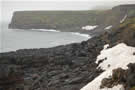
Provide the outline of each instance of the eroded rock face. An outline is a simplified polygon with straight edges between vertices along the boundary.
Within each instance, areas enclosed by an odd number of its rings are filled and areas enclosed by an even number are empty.
[[[106,87],[111,88],[118,85],[118,84],[122,84],[125,88],[125,90],[134,90],[135,84],[135,64],[130,64],[129,63],[128,68],[127,70],[124,70],[120,68],[113,70],[113,72],[112,76],[108,78],[104,78],[102,81],[101,86],[101,88],[105,88]]]
[[[133,88],[135,85],[135,64],[129,64],[128,66],[129,68],[127,74],[127,80],[126,85],[127,83],[128,88]]]
[[[116,69],[115,69],[111,72],[113,72],[111,77],[109,78],[105,78],[102,80],[100,88],[106,88],[104,87],[113,88],[115,86],[117,86],[119,84],[124,84],[126,82],[126,78],[127,74],[126,70],[124,70],[120,68]]]
[[[135,9],[135,5],[134,4],[132,5],[122,5],[114,7],[112,10],[107,10],[99,12],[100,11],[89,11],[91,10],[85,11],[74,11],[76,12],[70,11],[18,11],[14,12],[11,22],[9,25],[9,28],[16,29],[54,29],[66,32],[75,32],[88,33],[92,35],[94,34],[96,35],[105,31],[104,28],[111,25],[112,26],[114,27],[120,24],[120,20],[126,15],[133,16],[131,15],[133,14],[129,15],[130,13],[129,11]],[[81,28],[87,25],[96,25],[100,26],[91,31],[84,30]]]
[[[5,53],[0,54],[0,64],[16,65],[21,66],[22,66],[24,73],[24,86],[28,87],[32,85],[33,82],[39,77],[43,75],[43,77],[34,85],[34,89],[37,90],[39,89],[37,88],[41,88],[40,83],[44,89],[54,90],[54,88],[57,90],[78,90],[91,81],[103,71],[99,69],[96,69],[97,65],[95,62],[97,56],[103,48],[104,44],[98,37],[93,38],[95,39],[91,39],[87,41],[85,41],[79,44],[77,43],[72,44],[64,46],[60,46],[48,49],[39,49],[23,50],[19,50],[15,52],[11,52]],[[34,77],[36,73],[37,78],[33,79],[33,75]]]
[[[0,56],[0,65],[6,64],[7,66],[3,66],[8,68],[2,69],[3,67],[1,69],[0,73],[4,73],[0,75],[1,78],[7,78],[5,79],[9,81],[8,82],[4,82],[5,87],[7,87],[10,80],[11,81],[15,81],[10,84],[15,84],[16,86],[16,78],[20,77],[21,76],[16,76],[16,69],[13,69],[14,72],[13,75],[9,73],[11,71],[8,66],[9,65],[17,66],[21,66],[23,70],[24,74],[23,78],[24,80],[24,86],[28,87],[33,86],[33,90],[39,90],[39,88],[47,89],[52,90],[78,90],[84,86],[98,76],[102,71],[103,70],[97,69],[97,65],[98,66],[95,62],[97,58],[97,57],[105,44],[109,44],[110,46],[111,47],[118,44],[122,42],[128,44],[126,45],[135,46],[135,39],[134,41],[135,35],[135,29],[134,24],[135,22],[131,20],[130,23],[127,23],[123,25],[119,26],[115,29],[109,32],[104,33],[98,36],[92,38],[87,41],[85,41],[81,43],[75,43],[68,45],[45,49],[46,48],[36,49],[30,49],[18,50],[15,52],[1,53]],[[127,74],[128,78],[126,81],[128,86],[131,87],[134,85],[134,74],[131,72],[134,72],[134,66],[130,65],[129,68],[130,68]],[[116,80],[120,77],[118,75],[118,78],[116,73],[112,74],[117,77]],[[121,75],[123,74],[122,70],[120,70]],[[33,84],[37,79],[38,81],[33,85]],[[0,83],[3,84],[2,80],[1,79]],[[11,77],[15,77],[13,78],[11,80]]]
[[[15,52],[1,53],[0,56],[0,64],[15,65],[22,66],[24,73],[24,82],[25,82],[24,86],[28,87],[32,85],[35,80],[39,78],[38,77],[34,79],[33,80],[33,75],[34,77],[36,73],[39,77],[43,75],[43,77],[34,85],[34,89],[37,90],[42,86],[42,88],[47,89],[54,90],[54,88],[61,90],[65,89],[66,90],[74,90],[82,88],[84,86],[98,76],[102,71],[103,70],[97,69],[96,69],[98,65],[95,62],[97,57],[105,44],[109,44],[111,46],[119,44],[121,42],[123,42],[129,45],[134,46],[135,46],[134,37],[135,32],[134,28],[129,28],[133,25],[132,24],[128,24],[120,27],[110,33],[111,32],[107,32],[101,35],[92,38],[87,41],[85,41],[81,43],[75,43],[68,45],[45,49],[44,48],[38,49],[30,49],[18,50]]]
[[[14,65],[1,64],[0,67],[0,88],[3,90],[14,90],[18,89],[19,90],[23,89],[24,81],[24,74],[22,69],[20,69],[22,68]]]

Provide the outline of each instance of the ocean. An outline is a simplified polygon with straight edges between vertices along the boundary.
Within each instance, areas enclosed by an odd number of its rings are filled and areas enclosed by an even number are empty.
[[[72,43],[78,43],[89,39],[90,37],[90,36],[85,34],[81,34],[77,32],[61,32],[57,30],[40,29],[22,30],[24,29],[19,30],[21,29],[8,29],[8,23],[3,23],[1,27],[0,34],[0,52],[5,52],[14,51],[20,49],[24,49],[41,48],[47,48],[54,47],[60,45],[64,45]]]

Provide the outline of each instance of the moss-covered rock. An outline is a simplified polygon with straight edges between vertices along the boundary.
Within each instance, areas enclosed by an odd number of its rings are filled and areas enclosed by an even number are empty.
[[[135,90],[135,86],[134,88],[135,84],[135,64],[130,64],[129,63],[128,68],[127,70],[124,70],[120,68],[113,70],[113,72],[112,76],[108,77],[110,78],[105,78],[103,79],[100,87],[102,88],[106,88],[105,87],[111,88],[119,84],[122,84],[125,88],[125,90]]]
[[[126,82],[126,77],[127,73],[126,75],[126,70],[124,70],[120,68],[116,69],[115,69],[111,72],[113,72],[111,77],[107,78],[105,78],[102,80],[100,88],[108,87],[109,88],[113,88],[111,87],[115,86],[119,84],[122,84]]]

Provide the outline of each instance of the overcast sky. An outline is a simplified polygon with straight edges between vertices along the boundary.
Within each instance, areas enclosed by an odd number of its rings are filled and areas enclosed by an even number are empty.
[[[88,1],[101,2],[99,1],[103,2],[107,1],[111,2],[118,1],[135,1],[133,0],[2,0],[5,1],[37,1],[35,2],[42,1],[58,1],[56,2],[63,1]]]
[[[87,10],[99,7],[101,8],[102,6],[102,8],[114,6],[121,4],[131,4],[135,3],[135,0],[3,0],[0,4],[3,4],[1,5],[0,5],[2,9],[2,16],[4,19],[5,20],[11,20],[12,14],[14,11],[31,10]]]

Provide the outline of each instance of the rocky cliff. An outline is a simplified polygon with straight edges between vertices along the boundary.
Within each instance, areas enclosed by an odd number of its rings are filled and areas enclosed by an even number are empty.
[[[0,63],[1,67],[3,65],[21,67],[21,73],[25,73],[22,77],[19,73],[18,78],[13,79],[10,81],[14,81],[15,85],[18,86],[23,84],[25,89],[28,90],[37,90],[41,89],[50,90],[78,90],[85,86],[88,82],[90,82],[102,73],[104,70],[100,68],[97,68],[99,64],[103,62],[103,61],[108,59],[106,58],[105,58],[97,63],[95,63],[98,55],[100,54],[102,49],[103,49],[104,45],[109,44],[109,45],[108,49],[120,43],[124,43],[129,46],[135,47],[135,15],[133,11],[132,10],[132,15],[127,17],[123,22],[112,28],[112,29],[105,32],[88,40],[89,41],[84,41],[81,43],[75,43],[67,45],[60,46],[52,48],[44,49],[46,48],[36,49],[28,49],[18,50],[14,52],[0,53]],[[5,70],[0,69],[0,73],[3,73],[7,75],[5,76],[8,76],[4,79],[7,80],[7,77],[12,77],[12,76],[13,75],[8,72],[13,72],[14,77],[19,70],[15,68],[11,69],[9,68],[11,67],[5,67]],[[8,87],[7,84],[0,83],[1,84],[1,88],[6,87],[7,90],[10,88],[14,88],[16,86],[10,87]],[[21,84],[17,84],[15,83],[19,80],[18,79],[21,81]],[[129,82],[128,80],[131,80],[130,76],[127,80]],[[131,87],[135,86],[133,82]],[[0,76],[0,77],[4,77],[5,75],[4,76]],[[134,77],[131,78],[134,80]],[[1,78],[0,82],[2,82]],[[131,74],[134,75],[134,73]],[[135,69],[130,69],[133,70]]]
[[[60,46],[52,48],[46,49],[43,48],[39,49],[30,49],[18,50],[15,52],[1,53],[0,56],[0,64],[3,65],[15,65],[19,66],[23,69],[24,77],[23,75],[24,80],[25,88],[29,88],[32,87],[32,90],[38,90],[38,88],[42,88],[52,90],[61,90],[65,89],[66,90],[78,90],[98,76],[104,70],[100,69],[97,69],[98,64],[102,63],[102,59],[99,63],[95,63],[97,56],[99,55],[105,44],[109,44],[110,48],[122,42],[125,43],[130,46],[134,46],[135,48],[135,39],[134,41],[135,35],[135,26],[134,28],[135,23],[135,19],[133,18],[128,18],[126,21],[116,28],[118,29],[114,29],[110,32],[105,32],[105,33],[98,36],[94,37],[87,41],[85,41],[79,44],[80,43],[69,44],[71,45]],[[3,73],[3,71],[0,72]]]
[[[13,13],[13,15],[10,25],[9,23],[9,28],[16,29],[54,29],[66,32],[77,32],[93,34],[98,34],[104,31],[103,29],[106,27],[111,25],[112,26],[116,27],[125,16],[128,15],[128,16],[133,15],[131,11],[134,10],[135,6],[135,5],[122,5],[114,7],[110,10],[103,10],[99,11],[99,10],[78,11],[17,11]],[[85,25],[98,25],[98,27],[91,31],[83,30],[82,29],[83,26],[87,26]]]
[[[17,11],[15,12],[14,12],[11,22],[9,25],[9,28],[13,28],[14,30],[14,28],[25,29],[34,29],[32,28],[37,29],[61,29],[59,30],[67,29],[65,30],[69,29],[69,31],[73,31],[74,29],[78,30],[76,29],[81,29],[81,27],[87,25],[87,23],[89,23],[93,25],[94,24],[96,24],[96,18],[100,12],[101,11]]]

